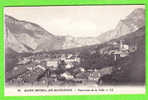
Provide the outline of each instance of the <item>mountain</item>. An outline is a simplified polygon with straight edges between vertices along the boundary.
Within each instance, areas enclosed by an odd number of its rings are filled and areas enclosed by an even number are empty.
[[[105,79],[107,77],[103,77],[105,80],[106,81],[110,81],[115,82],[121,84],[125,84],[129,83],[136,84],[136,85],[145,83],[145,26],[144,26],[134,32],[125,35],[115,39],[108,41],[104,43],[100,44],[97,45],[97,48],[95,48],[96,46],[87,48],[81,49],[82,53],[81,56],[83,55],[85,58],[82,65],[83,65],[87,68],[102,68],[106,67],[111,66],[115,69],[110,78]],[[116,63],[114,60],[113,55],[105,54],[101,54],[98,52],[97,51],[105,50],[106,48],[106,52],[109,52],[118,48],[116,47],[121,45],[115,45],[112,43],[120,43],[121,40],[124,40],[124,44],[125,44],[129,46],[129,54],[127,56],[123,57],[121,57],[117,56]],[[91,48],[92,50],[93,47],[95,51],[96,49],[96,53],[91,54],[87,51],[92,51]],[[134,51],[130,51],[130,49],[134,47],[138,48]],[[119,66],[121,69],[120,71],[116,70]],[[107,49],[110,48],[112,49]]]
[[[60,54],[73,53],[80,53],[80,57],[83,59],[80,66],[86,68],[99,69],[111,66],[113,66],[115,70],[110,77],[109,76],[107,76],[103,77],[104,81],[111,81],[120,84],[124,85],[125,84],[136,84],[136,85],[145,83],[145,26],[144,26],[133,32],[122,36],[118,38],[113,39],[104,43],[102,43],[95,45],[86,46],[75,48],[63,50],[56,51],[55,53],[57,54],[62,53]],[[124,40],[124,44],[128,45],[130,50],[132,49],[130,48],[136,47],[137,49],[133,52],[134,51],[129,51],[129,53],[127,56],[123,57],[118,57],[116,62],[114,62],[114,57],[113,55],[101,54],[100,51],[102,50],[106,50],[103,48],[106,48],[107,50],[106,51],[108,52],[118,48],[116,47],[121,45],[115,45],[112,43],[120,43],[120,40]],[[117,68],[120,67],[121,69],[122,70],[118,71],[115,69]],[[107,78],[105,77],[109,77],[109,78],[105,79]],[[111,49],[107,49],[109,48],[111,48]]]
[[[131,82],[131,83],[135,84],[135,82],[140,83],[140,84],[145,82],[145,26],[142,27],[136,31],[126,35],[120,37],[120,38],[112,40],[113,41],[117,41],[124,40],[126,44],[131,45],[135,45],[137,46],[137,50],[135,52],[128,54],[130,55],[124,58],[126,59],[122,59],[118,61],[117,66],[121,66],[123,69],[123,73],[115,73],[113,77],[120,82],[123,80],[123,82],[126,78],[127,82]]]
[[[84,63],[85,67],[89,67],[96,68],[104,67],[112,65],[113,58],[109,56],[103,55],[101,55],[97,52],[99,51],[103,48],[110,46],[112,46],[111,43],[114,42],[120,43],[120,40],[125,40],[126,44],[131,45],[135,45],[137,46],[137,50],[135,52],[131,53],[127,56],[118,60],[116,64],[116,66],[121,66],[123,69],[123,73],[114,73],[112,77],[114,81],[115,80],[121,82],[129,81],[132,82],[144,82],[145,80],[145,26],[145,20],[144,9],[136,9],[129,15],[124,19],[119,22],[115,29],[109,31],[103,34],[96,38],[89,37],[87,38],[78,37],[66,36],[56,36],[48,32],[40,26],[36,24],[26,21],[19,20],[7,15],[5,15],[5,56],[6,61],[5,66],[5,71],[8,73],[12,70],[18,61],[20,54],[24,53],[24,55],[26,55],[30,53],[42,52],[46,52],[47,54],[51,53],[47,51],[49,51],[58,50],[55,52],[63,54],[67,53],[72,52],[80,53],[80,57],[84,56],[86,61]]]
[[[16,19],[10,16],[6,15],[5,16],[5,36],[6,50],[9,49],[8,51],[12,51],[12,50],[18,53],[25,53],[46,52],[54,50],[64,49],[68,49],[80,47],[93,45],[103,43],[110,40],[117,38],[118,38],[124,35],[129,34],[137,30],[145,25],[145,10],[141,8],[138,8],[129,14],[125,19],[121,20],[113,30],[110,30],[104,33],[97,37],[82,37],[62,36],[56,36],[47,31],[40,26],[34,23],[26,21]]]
[[[65,36],[65,40],[62,47],[64,48],[62,49],[68,49],[80,47],[94,45],[94,44],[98,44],[101,42],[95,37],[79,37]]]
[[[14,51],[18,53],[31,52],[48,51],[56,49],[60,49],[62,45],[62,40],[58,38],[55,37],[55,36],[48,32],[44,29],[38,25],[30,22],[26,21],[19,20],[7,15],[5,15],[5,36],[6,50],[8,49],[12,49]]]
[[[24,52],[28,53],[33,52],[31,53],[37,52],[41,52],[54,50],[63,49],[68,49],[78,47],[95,44],[99,43],[99,41],[97,38],[91,37],[87,37],[85,38],[81,37],[63,36],[56,36],[50,33],[37,24],[26,21],[19,20],[7,15],[5,15],[5,36],[6,50],[8,49],[10,49],[18,53],[24,53]],[[9,51],[11,50],[7,50]]]
[[[135,31],[144,26],[145,26],[145,10],[143,8],[139,8],[137,9],[136,9],[128,15],[125,19],[121,20],[120,21],[117,25],[113,30],[110,30],[98,36],[98,40],[99,39],[101,43],[108,41],[112,39],[114,39],[124,35],[129,34]]]

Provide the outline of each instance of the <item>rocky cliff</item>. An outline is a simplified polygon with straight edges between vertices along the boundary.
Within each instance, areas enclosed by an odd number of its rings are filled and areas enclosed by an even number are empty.
[[[6,50],[8,49],[12,49],[14,51],[18,53],[31,52],[48,51],[56,49],[60,49],[62,45],[62,40],[59,39],[55,37],[55,36],[48,32],[44,29],[38,25],[30,22],[19,20],[16,19],[10,16],[6,15],[5,16],[5,38]]]
[[[110,30],[104,33],[99,36],[98,35],[98,39],[99,39],[101,43],[104,42],[108,41],[112,39],[118,38],[119,37],[133,32],[139,29],[144,26],[145,26],[145,10],[141,8],[137,8],[139,9],[136,9],[132,12],[124,19],[120,20],[120,21],[117,25],[113,30]]]

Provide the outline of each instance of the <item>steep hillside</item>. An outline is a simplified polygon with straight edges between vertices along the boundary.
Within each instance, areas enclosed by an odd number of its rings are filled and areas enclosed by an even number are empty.
[[[9,48],[10,48],[16,52],[18,53],[29,52],[30,52],[48,51],[61,48],[62,42],[62,41],[58,39],[53,35],[42,28],[38,25],[30,22],[18,20],[10,16],[6,15],[5,16],[5,37],[6,49]]]
[[[98,45],[97,49],[96,47],[96,51],[100,51],[102,48],[113,47],[111,46],[115,47],[110,43],[117,42],[115,43],[120,43],[120,40],[124,40],[124,43],[130,46],[136,46],[137,48],[137,50],[128,54],[128,56],[124,57],[120,57],[115,61],[113,61],[113,56],[111,55],[107,55],[103,56],[98,53],[88,56],[85,63],[87,63],[84,65],[90,65],[87,67],[91,66],[95,68],[97,68],[109,66],[114,66],[115,70],[112,75],[109,79],[110,81],[121,84],[125,84],[129,83],[129,84],[133,83],[137,85],[140,84],[144,84],[145,82],[145,27],[142,27],[136,31],[126,35],[119,37],[121,38],[114,39],[105,43]],[[117,71],[116,68],[121,68],[120,71]],[[104,80],[108,81],[108,79],[106,79]],[[85,52],[84,49],[83,52]]]
[[[79,37],[65,36],[65,40],[63,45],[63,49],[68,49],[80,47],[94,45],[94,44],[98,44],[101,42],[95,37]]]
[[[88,46],[102,43],[119,37],[133,32],[144,26],[145,20],[145,10],[140,8],[135,10],[124,19],[119,22],[115,29],[108,31],[101,35],[96,38],[94,37],[88,37],[84,38],[80,37],[64,36],[55,36],[44,29],[38,25],[30,22],[19,20],[7,15],[5,15],[5,37],[6,49],[10,48],[14,51],[18,53],[31,52],[47,52],[52,50],[67,49],[75,48],[84,46]]]
[[[99,39],[101,43],[108,41],[112,39],[114,39],[124,35],[129,34],[135,31],[144,26],[145,26],[145,10],[141,8],[137,8],[139,9],[136,9],[128,15],[125,19],[121,20],[120,21],[114,29],[106,32],[102,34],[99,36],[98,35],[98,39]]]
[[[119,75],[122,75],[122,77],[125,77],[123,78],[128,80],[126,81],[133,83],[135,82],[140,83],[144,83],[145,81],[145,27],[143,27],[138,30],[130,34],[123,36],[118,39],[112,40],[114,41],[118,41],[122,39],[122,40],[124,39],[126,44],[138,45],[137,46],[138,49],[135,52],[130,54],[129,56],[124,59],[126,59],[124,63],[121,58],[117,64],[117,66],[122,66],[124,68],[124,72],[125,73]],[[121,79],[117,77],[119,74],[115,74],[116,79],[121,80]]]
[[[86,38],[81,37],[63,36],[56,36],[48,32],[44,29],[38,25],[30,22],[19,20],[7,15],[5,15],[5,37],[6,49],[10,48],[11,49],[18,53],[22,53],[27,52],[25,53],[36,52],[45,52],[53,50],[64,49],[74,48],[79,47],[96,44],[100,43],[98,39],[94,37],[86,37]]]

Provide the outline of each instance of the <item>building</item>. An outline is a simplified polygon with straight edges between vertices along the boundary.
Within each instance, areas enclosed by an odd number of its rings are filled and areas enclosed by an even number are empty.
[[[120,50],[128,50],[129,49],[129,45],[123,43],[124,40],[120,40]]]
[[[99,71],[100,70],[96,70],[92,72],[91,72],[88,78],[89,80],[94,81],[98,81],[100,79],[101,75]]]
[[[17,59],[19,60],[18,63],[19,64],[25,64],[30,62],[30,58],[26,57],[22,58]]]
[[[61,74],[61,77],[63,77],[67,80],[71,80],[75,77],[68,72],[63,72],[65,73]]]
[[[51,61],[47,61],[46,64],[47,67],[54,66],[52,67],[57,67],[58,65],[58,60],[49,60]]]
[[[71,63],[69,63],[65,65],[65,69],[69,69],[74,67],[75,66]]]

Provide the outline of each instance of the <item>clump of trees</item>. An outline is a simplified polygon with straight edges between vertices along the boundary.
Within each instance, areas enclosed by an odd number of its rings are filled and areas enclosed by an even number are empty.
[[[115,62],[114,63],[113,56],[111,55],[103,55],[98,52],[91,54],[89,50],[86,50],[80,53],[81,62],[81,66],[87,69],[99,69],[110,66],[113,66]]]

